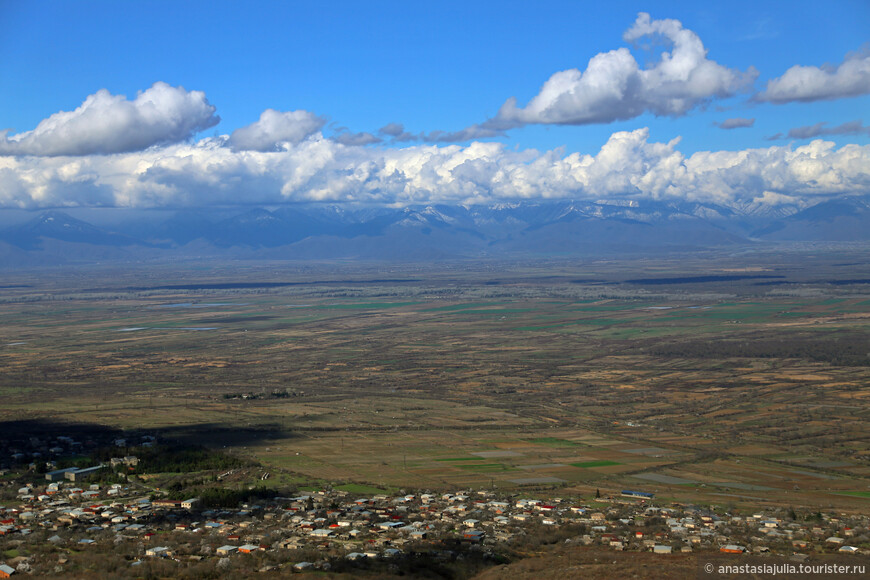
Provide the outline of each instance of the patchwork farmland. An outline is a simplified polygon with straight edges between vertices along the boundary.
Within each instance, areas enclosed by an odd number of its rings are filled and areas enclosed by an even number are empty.
[[[87,278],[18,273],[0,297],[1,420],[96,424],[124,430],[146,430],[171,439],[215,447],[264,465],[278,482],[309,480],[376,487],[550,489],[587,495],[598,489],[639,488],[676,501],[742,505],[794,505],[866,511],[870,476],[868,409],[870,370],[870,287],[861,283],[869,265],[834,256],[815,258],[763,255],[737,258],[722,256],[715,263],[672,260],[628,262],[471,264],[390,268],[338,265],[299,268],[270,264],[186,271],[166,267],[160,274],[97,269]],[[737,270],[775,272],[777,284],[752,276],[716,275]]]

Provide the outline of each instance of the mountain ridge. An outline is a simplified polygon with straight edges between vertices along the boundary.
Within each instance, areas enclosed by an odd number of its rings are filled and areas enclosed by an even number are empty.
[[[310,259],[427,260],[546,255],[582,255],[680,251],[785,242],[846,241],[870,241],[870,196],[851,196],[823,202],[808,208],[775,208],[764,212],[705,203],[646,201],[537,201],[476,205],[432,204],[400,208],[306,205],[208,210],[180,210],[137,218],[135,210],[120,210],[114,224],[97,225],[58,210],[47,210],[26,221],[0,230],[0,265],[18,267],[32,258],[33,263],[77,263],[98,260],[144,260],[201,255],[237,258]]]

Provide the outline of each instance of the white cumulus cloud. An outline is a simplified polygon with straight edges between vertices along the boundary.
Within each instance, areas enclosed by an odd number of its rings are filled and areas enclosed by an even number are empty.
[[[308,111],[302,110],[282,112],[267,108],[261,115],[258,121],[233,131],[229,139],[230,146],[237,151],[245,150],[266,152],[271,151],[276,151],[286,144],[297,144],[321,130],[326,123],[326,119]]]
[[[753,69],[743,72],[725,67],[707,58],[707,50],[696,33],[683,27],[680,21],[671,19],[653,20],[647,13],[640,13],[635,23],[624,35],[625,42],[636,43],[643,40],[663,40],[670,50],[662,52],[657,62],[646,68],[641,67],[627,47],[595,55],[589,60],[585,71],[571,69],[554,73],[544,84],[537,95],[524,107],[519,107],[515,98],[508,99],[494,118],[482,124],[483,128],[503,130],[527,124],[557,124],[578,125],[610,122],[633,118],[647,112],[660,116],[681,116],[713,98],[729,97],[751,84],[758,73]]]
[[[13,135],[0,134],[0,155],[66,156],[123,153],[145,149],[152,146],[179,142],[190,138],[196,133],[214,126],[220,119],[202,91],[188,91],[181,87],[174,87],[158,81],[150,89],[140,92],[132,102],[122,95],[113,95],[104,89],[90,96],[74,111],[61,111],[45,119],[33,130]]]
[[[824,67],[805,66],[797,65],[790,68],[780,77],[768,81],[766,89],[755,97],[758,100],[780,104],[797,101],[806,102],[837,99],[870,94],[870,50],[866,49],[860,52],[847,55],[843,63],[835,67],[828,66]]]

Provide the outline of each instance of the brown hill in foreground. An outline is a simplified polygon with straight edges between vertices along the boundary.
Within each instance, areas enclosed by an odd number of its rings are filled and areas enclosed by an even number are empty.
[[[661,555],[648,552],[621,552],[604,549],[573,545],[568,544],[548,547],[535,554],[509,564],[490,568],[474,577],[475,580],[563,580],[575,578],[582,578],[586,580],[609,580],[614,578],[652,580],[657,579],[694,578],[697,574],[698,558],[704,556],[690,553],[684,554]]]

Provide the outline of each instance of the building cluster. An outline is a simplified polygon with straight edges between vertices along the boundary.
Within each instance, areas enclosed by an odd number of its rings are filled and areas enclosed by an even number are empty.
[[[43,467],[48,467],[50,471],[59,471],[59,480],[64,477],[63,472],[54,468],[54,463],[57,458],[88,454],[96,449],[110,447],[116,448],[139,447],[146,448],[155,446],[157,440],[154,436],[144,435],[133,438],[119,438],[109,433],[101,434],[90,434],[80,439],[69,435],[45,436],[41,437],[33,436],[11,437],[4,433],[0,441],[0,474],[19,466],[29,466],[30,469],[39,470]],[[125,466],[132,467],[138,465],[138,458],[130,456],[111,458],[110,467],[114,469]]]
[[[443,552],[461,545],[481,550],[528,541],[560,530],[566,542],[624,551],[754,553],[788,555],[818,553],[868,553],[870,517],[821,515],[813,519],[794,519],[781,512],[761,512],[741,515],[683,505],[655,505],[647,499],[622,495],[592,500],[587,504],[564,498],[535,499],[483,491],[444,493],[416,493],[359,497],[336,490],[273,499],[231,509],[205,509],[196,498],[179,501],[142,497],[143,490],[135,485],[79,486],[74,481],[60,480],[21,487],[15,505],[0,508],[0,554],[11,549],[26,555],[38,543],[51,544],[60,549],[117,551],[126,545],[131,565],[140,565],[152,558],[168,558],[176,561],[244,558],[267,552],[276,566],[302,568],[328,567],[330,561],[395,558],[425,549]],[[29,557],[22,555],[0,563],[18,573],[52,573],[36,568]]]

